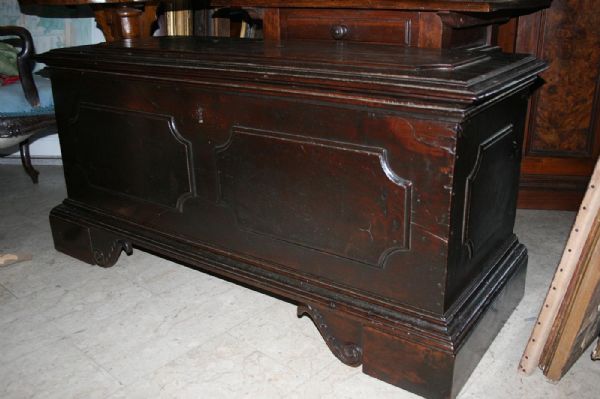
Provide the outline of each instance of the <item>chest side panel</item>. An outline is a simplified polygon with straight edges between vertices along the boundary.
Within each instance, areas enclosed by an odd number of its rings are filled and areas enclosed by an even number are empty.
[[[448,267],[448,306],[475,281],[483,279],[485,275],[498,261],[515,241],[513,230],[515,221],[521,155],[527,94],[523,92],[510,97],[477,115],[464,124],[457,146],[457,161],[454,181],[456,194],[452,209],[452,239],[450,243],[450,257]]]

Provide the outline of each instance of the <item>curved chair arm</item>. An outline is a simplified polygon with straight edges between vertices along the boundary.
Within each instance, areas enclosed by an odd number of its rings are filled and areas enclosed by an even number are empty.
[[[37,89],[34,82],[32,73],[34,65],[34,61],[33,59],[35,52],[32,37],[29,31],[25,28],[14,26],[0,26],[0,36],[18,36],[21,41],[21,50],[17,57],[17,65],[20,77],[21,84],[27,101],[34,107],[40,104],[39,97]]]

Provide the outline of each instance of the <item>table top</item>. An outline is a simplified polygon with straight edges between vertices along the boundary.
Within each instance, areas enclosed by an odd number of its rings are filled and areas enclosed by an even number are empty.
[[[549,6],[551,0],[211,0],[210,4],[216,6],[242,6],[265,7],[274,7],[339,8],[377,9],[434,10],[473,12],[490,12],[515,9],[535,9]],[[141,3],[158,0],[20,0],[20,4],[53,5],[117,4],[136,3]]]
[[[19,0],[19,3],[23,5],[49,5],[58,6],[77,5],[108,4],[106,5],[115,4],[130,4],[135,3],[158,2],[158,0]],[[172,0],[159,0],[162,2],[168,2]]]
[[[469,104],[482,101],[523,84],[545,69],[545,63],[528,55],[502,53],[498,51],[474,52],[457,50],[429,49],[349,42],[342,45],[333,41],[294,40],[278,42],[248,39],[179,36],[175,37],[157,37],[56,49],[36,57],[51,67],[69,68],[74,66],[79,70],[97,70],[158,76],[162,73],[171,78],[179,73],[187,79],[197,75],[212,81],[234,79],[238,82],[247,81],[258,84],[292,87],[306,86],[360,93],[382,93],[421,97],[426,91],[428,98]]]

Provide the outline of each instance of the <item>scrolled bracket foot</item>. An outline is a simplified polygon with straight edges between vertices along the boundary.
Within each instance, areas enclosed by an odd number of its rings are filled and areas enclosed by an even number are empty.
[[[131,242],[123,239],[119,239],[108,233],[99,230],[97,231],[91,231],[90,237],[91,239],[92,253],[95,264],[105,268],[111,267],[117,262],[122,250],[128,255],[132,254],[133,250]]]
[[[362,362],[363,351],[360,343],[350,342],[340,337],[340,332],[343,330],[354,332],[358,331],[360,336],[360,329],[352,322],[346,321],[342,319],[337,320],[337,328],[316,308],[310,305],[299,305],[297,311],[297,316],[300,317],[307,314],[312,320],[331,351],[337,358],[345,364],[354,367],[360,366]],[[358,334],[352,333],[350,335],[356,336]],[[351,328],[346,329],[346,325]],[[355,341],[360,342],[360,338]]]

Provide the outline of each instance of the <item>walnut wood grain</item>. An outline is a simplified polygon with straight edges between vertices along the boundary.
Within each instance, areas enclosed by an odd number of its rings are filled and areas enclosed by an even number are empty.
[[[61,216],[51,215],[52,233],[55,248],[60,251],[68,252],[70,256],[74,257],[84,262],[106,268],[111,267],[116,263],[119,258],[123,250],[127,255],[131,255],[133,251],[131,241],[119,235],[102,228],[95,228],[85,224],[77,223],[71,221],[68,214]]]
[[[352,367],[359,367],[362,363],[363,349],[361,345],[362,339],[362,327],[359,322],[345,318],[340,318],[335,311],[329,310],[322,310],[310,305],[299,305],[297,309],[297,316],[309,315],[325,342],[333,354],[341,361],[345,364]]]
[[[492,34],[495,35],[495,39],[491,40],[494,42],[505,52],[511,53],[515,52],[516,46],[517,34],[519,17],[512,17],[505,23],[499,25]]]
[[[419,13],[383,10],[341,10],[329,9],[325,10],[319,9],[280,9],[280,32],[281,39],[307,39],[353,41],[379,43],[390,43],[408,46],[417,44],[418,38],[418,25]],[[337,29],[342,29],[343,33],[338,36],[333,32]]]
[[[281,39],[280,14],[280,8],[267,8],[264,10],[263,23],[263,32],[265,40],[273,40],[277,41]]]
[[[539,35],[537,52],[540,57],[549,60],[550,68],[543,74],[546,84],[542,86],[536,95],[535,108],[530,127],[533,134],[529,137],[527,153],[532,155],[541,154],[582,157],[593,157],[593,147],[596,127],[594,114],[599,111],[598,104],[600,77],[598,66],[600,62],[600,17],[594,12],[585,12],[586,8],[591,11],[596,2],[590,1],[557,0],[549,10],[542,13],[540,17],[543,28]]]
[[[430,398],[454,398],[522,295],[527,252],[513,233],[520,156],[528,90],[545,64],[527,55],[429,49],[350,42],[340,45],[333,41],[272,41],[178,37],[159,37],[53,50],[40,58],[50,67],[69,198],[52,210],[50,218],[56,249],[92,264],[112,265],[121,251],[136,246],[270,292],[300,304],[299,314],[309,313],[329,349],[348,365],[363,365],[363,372]]]
[[[130,3],[124,4],[91,4],[96,20],[104,35],[107,41],[113,41],[151,36],[152,32],[152,27],[156,22],[157,1],[145,1],[139,5]]]
[[[600,60],[600,21],[593,1],[556,0],[548,10],[525,16],[519,18],[515,51],[532,53],[549,60],[550,68],[541,76],[547,81],[531,100],[529,121],[527,126],[522,169],[524,175],[547,178],[548,184],[545,188],[538,187],[536,191],[525,187],[520,202],[523,207],[539,207],[541,197],[545,196],[543,208],[566,209],[576,209],[585,191],[585,185],[580,185],[569,194],[566,189],[553,189],[552,179],[564,180],[564,176],[571,176],[575,179],[589,178],[600,151],[600,101],[600,71],[598,67]]]
[[[27,5],[60,6],[89,5],[94,12],[95,18],[107,41],[112,41],[142,37],[147,37],[152,35],[152,28],[156,21],[156,13],[159,0],[20,0],[20,4]],[[160,0],[163,2],[167,2],[171,0]]]
[[[425,10],[445,10],[471,12],[490,12],[511,9],[532,9],[546,7],[550,4],[550,0],[443,0],[327,0],[321,1],[315,0],[212,0],[209,2],[213,6],[252,6],[270,8],[297,8],[301,7],[310,8],[386,9]],[[77,5],[100,4],[108,5],[129,3],[127,4],[143,3],[149,0],[18,0],[22,4],[53,5]]]
[[[19,3],[23,4],[44,5],[60,6],[73,5],[88,5],[92,4],[105,5],[128,4],[142,4],[147,2],[150,0],[19,0]]]
[[[561,170],[559,169],[552,174],[522,174],[520,180],[519,202],[517,207],[532,209],[548,209],[577,210],[582,199],[586,188],[589,177],[584,175],[580,176],[574,175],[563,175]],[[563,161],[568,162],[568,159]]]
[[[491,12],[507,10],[532,9],[547,7],[551,0],[468,0],[464,1],[456,0],[370,0],[266,0],[211,0],[210,4],[214,6],[242,6],[288,8],[330,8],[408,10],[439,10],[469,12]],[[68,0],[39,0],[43,1],[70,1]]]
[[[429,48],[445,48],[491,46],[497,45],[499,40],[514,42],[516,35],[516,24],[512,23],[513,31],[504,29],[501,37],[497,33],[499,25],[507,23],[511,15],[526,11],[512,10],[506,13],[467,13],[443,10],[425,11],[423,9],[406,11],[402,9],[320,8],[290,8],[283,7],[279,8],[265,8],[264,33],[266,39],[308,39],[386,43]],[[344,33],[335,35],[336,30]]]

